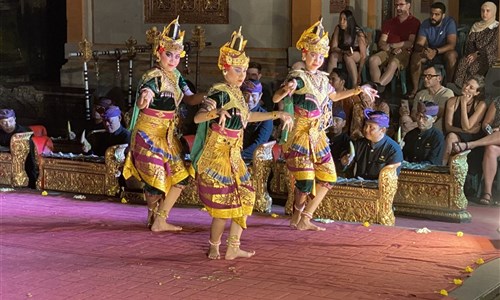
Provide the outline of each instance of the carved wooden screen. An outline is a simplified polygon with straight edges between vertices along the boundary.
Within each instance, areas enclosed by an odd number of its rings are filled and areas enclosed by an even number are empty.
[[[145,23],[168,23],[179,15],[179,23],[204,24],[225,24],[229,23],[228,13],[229,9],[229,0],[144,0]]]

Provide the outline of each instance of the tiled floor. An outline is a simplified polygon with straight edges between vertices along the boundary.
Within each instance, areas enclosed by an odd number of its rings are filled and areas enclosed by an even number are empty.
[[[249,229],[245,231],[242,240],[242,248],[256,250],[256,256],[250,259],[209,261],[206,256],[210,217],[198,208],[174,208],[171,214],[171,222],[185,227],[182,233],[152,233],[145,228],[146,206],[123,204],[93,197],[82,200],[71,199],[72,195],[52,193],[42,197],[38,192],[22,190],[14,192],[0,193],[1,299],[250,299],[447,299],[438,293],[442,289],[450,291],[456,287],[453,283],[454,278],[466,279],[469,274],[464,270],[468,266],[478,269],[476,262],[480,257],[487,262],[500,257],[499,251],[494,247],[494,240],[500,240],[500,208],[472,206],[473,223],[455,224],[398,217],[395,227],[373,225],[366,227],[359,224],[338,222],[326,224],[326,232],[299,232],[288,228],[288,217],[281,215],[282,207],[275,207],[278,219],[267,215],[254,215],[249,220]],[[428,234],[417,234],[415,228],[428,227],[432,232]],[[465,236],[457,237],[456,231],[463,231]]]

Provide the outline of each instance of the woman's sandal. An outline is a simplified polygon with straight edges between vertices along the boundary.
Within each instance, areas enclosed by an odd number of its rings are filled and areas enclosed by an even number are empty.
[[[468,142],[454,142],[452,145],[452,152],[456,154],[461,153],[470,149],[469,148]],[[460,143],[464,143],[465,144],[465,148],[460,147]]]
[[[489,193],[483,193],[480,199],[479,198],[479,203],[483,205],[491,205],[492,201],[491,197],[493,196]],[[484,197],[488,196],[488,199]]]

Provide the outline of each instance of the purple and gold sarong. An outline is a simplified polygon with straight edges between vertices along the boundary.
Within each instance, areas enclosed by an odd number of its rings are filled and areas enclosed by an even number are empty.
[[[295,122],[291,137],[283,147],[288,170],[291,172],[296,180],[317,180],[325,182],[335,182],[337,178],[334,163],[331,154],[325,131],[320,128],[323,121],[320,110],[308,111],[295,107]]]
[[[171,186],[180,182],[188,177],[189,173],[184,164],[182,153],[182,146],[175,134],[175,111],[164,111],[147,108],[140,111],[131,139],[131,146],[124,167],[123,174],[126,179],[132,176],[165,193],[169,191]]]
[[[246,228],[246,216],[251,215],[255,200],[255,192],[252,186],[251,181],[250,174],[241,155],[243,130],[221,129],[218,124],[212,124],[212,128],[208,129],[207,138],[203,151],[197,164],[197,174],[198,190],[200,199],[205,206],[210,215],[214,218],[232,219],[243,228]]]

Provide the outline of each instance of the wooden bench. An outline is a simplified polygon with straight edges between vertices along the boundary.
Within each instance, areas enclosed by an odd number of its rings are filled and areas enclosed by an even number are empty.
[[[49,156],[43,155],[39,157],[39,176],[37,182],[38,189],[45,190],[54,190],[84,194],[98,194],[102,195],[115,196],[120,190],[118,178],[121,174],[125,157],[124,152],[128,145],[122,144],[109,147],[106,152],[104,157],[89,156],[61,157],[54,155]]]
[[[10,142],[10,147],[4,151],[0,151],[0,184],[16,187],[24,187],[28,186],[28,176],[25,170],[25,163],[30,151],[30,138],[34,132],[26,132],[24,133],[18,133],[13,135]]]
[[[276,142],[272,141],[258,146],[254,151],[252,165],[248,168],[252,176],[252,183],[256,193],[256,198],[254,207],[254,211],[270,213],[271,211],[272,199],[268,192],[267,185],[273,162],[272,148]],[[203,205],[200,200],[198,195],[196,183],[194,179],[191,179],[191,183],[184,189],[176,203],[181,204],[201,206]]]
[[[463,188],[468,169],[467,156],[470,151],[466,151],[451,157],[450,162],[448,166],[431,166],[418,170],[403,168],[399,177],[398,188],[394,200],[394,206],[396,214],[405,215],[456,222],[467,222],[471,220],[471,214],[466,210],[468,202],[464,194]]]
[[[376,187],[364,186],[362,182],[345,183],[336,183],[328,192],[314,214],[314,218],[328,219],[352,222],[366,222],[392,226],[396,223],[392,207],[394,196],[396,192],[398,183],[397,169],[400,164],[386,165],[380,172]],[[285,210],[286,214],[291,214],[294,201],[294,178],[290,174],[287,187],[288,195]],[[284,164],[284,160],[277,163]],[[281,168],[288,173],[286,168]]]

